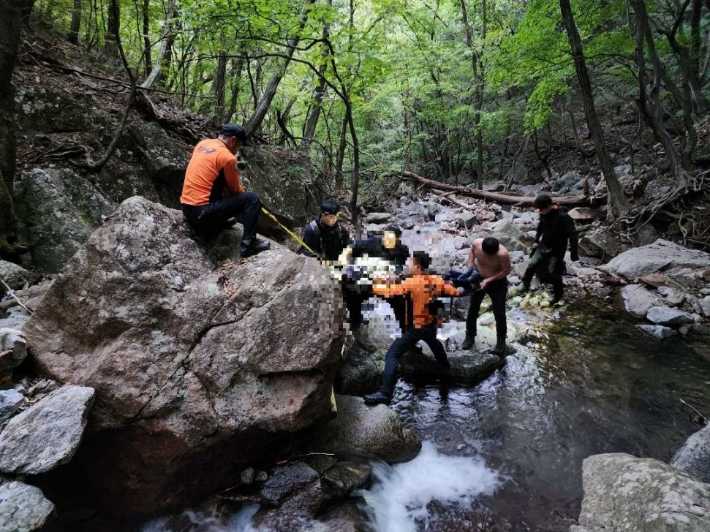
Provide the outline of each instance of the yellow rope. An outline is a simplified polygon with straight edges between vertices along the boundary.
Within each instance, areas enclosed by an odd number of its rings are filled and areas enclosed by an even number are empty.
[[[287,227],[281,223],[273,213],[268,209],[262,205],[262,211],[278,225],[282,229],[298,243],[315,256],[315,257],[320,258],[318,254],[305,243],[298,235],[293,232]]]

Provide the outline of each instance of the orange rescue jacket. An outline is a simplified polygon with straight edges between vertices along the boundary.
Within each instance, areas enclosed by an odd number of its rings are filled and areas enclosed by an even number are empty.
[[[415,328],[422,328],[434,321],[436,317],[431,313],[429,305],[433,299],[441,295],[458,296],[459,292],[455,287],[447,283],[439,276],[422,274],[407,278],[403,283],[394,285],[373,285],[373,292],[384,297],[409,294],[411,298],[414,317],[413,322]]]
[[[245,192],[240,183],[239,173],[236,167],[236,158],[220,139],[208,139],[200,142],[196,145],[186,171],[182,194],[180,200],[182,204],[197,206],[207,205],[221,197],[225,184],[231,193]]]

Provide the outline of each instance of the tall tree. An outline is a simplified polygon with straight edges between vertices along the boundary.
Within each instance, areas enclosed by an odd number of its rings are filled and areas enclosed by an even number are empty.
[[[624,194],[623,189],[615,174],[614,166],[604,139],[603,130],[596,111],[589,74],[584,56],[582,42],[574,20],[572,9],[569,0],[560,0],[560,6],[563,20],[571,50],[579,85],[587,122],[594,143],[597,156],[607,185],[610,210],[613,217],[623,216],[630,208],[629,203]]]
[[[72,44],[77,45],[79,40],[79,36],[81,24],[82,8],[83,0],[74,0],[72,13],[72,17],[68,39]]]

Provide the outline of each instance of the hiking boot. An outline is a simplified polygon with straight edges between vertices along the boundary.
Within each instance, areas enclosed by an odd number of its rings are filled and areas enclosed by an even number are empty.
[[[242,258],[244,258],[255,255],[263,251],[270,249],[270,242],[267,240],[255,239],[251,242],[246,244],[243,241],[240,248],[240,254]]]
[[[391,400],[391,396],[382,391],[379,391],[374,393],[366,395],[363,397],[365,404],[369,406],[374,406],[380,404],[390,405]]]
[[[497,356],[501,356],[505,355],[506,351],[506,344],[504,340],[498,340],[495,347],[493,348],[491,352]]]
[[[462,350],[468,350],[472,348],[475,342],[475,335],[471,335],[467,333],[461,347]]]

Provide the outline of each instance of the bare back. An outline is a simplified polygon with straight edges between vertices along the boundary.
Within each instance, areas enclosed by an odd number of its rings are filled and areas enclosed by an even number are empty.
[[[480,238],[473,241],[471,247],[468,264],[476,266],[484,279],[496,276],[500,274],[507,276],[511,270],[511,263],[508,250],[501,244],[496,254],[490,256],[484,252],[482,247],[483,239]]]

